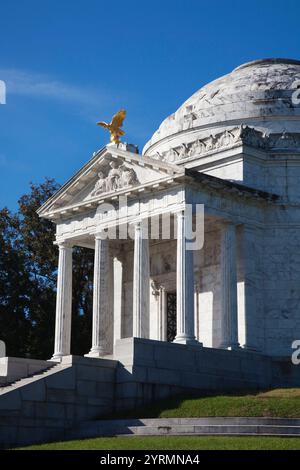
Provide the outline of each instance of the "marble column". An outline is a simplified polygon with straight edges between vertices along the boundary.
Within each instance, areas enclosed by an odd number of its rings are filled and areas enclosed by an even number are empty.
[[[60,361],[63,356],[70,354],[71,338],[71,327],[72,305],[72,246],[65,242],[59,244],[59,256],[58,265],[57,286],[56,309],[55,340],[54,353],[52,360]]]
[[[149,313],[150,291],[149,255],[149,243],[147,229],[142,222],[137,222],[134,227],[135,231],[134,244],[134,257],[133,280],[133,337],[146,338],[149,334]]]
[[[158,326],[158,336],[159,334],[158,340],[162,341],[166,341],[167,339],[167,321],[166,314],[167,316],[166,296],[166,292],[165,288],[162,286],[160,287],[159,298],[159,305]]]
[[[198,342],[200,338],[200,285],[198,281],[194,283],[194,305],[195,325],[195,336]],[[198,274],[198,272],[194,274]]]
[[[112,293],[109,291],[110,277],[110,267],[109,244],[109,239],[101,239],[101,234],[97,234],[95,237],[94,273],[93,288],[93,313],[92,336],[92,347],[88,355],[91,357],[99,357],[109,353],[107,349],[107,339],[106,335],[109,322],[113,320],[110,317],[110,304],[109,300]]]
[[[236,246],[237,242],[236,237],[236,226],[232,223],[223,222],[221,229],[221,341],[220,348],[227,349],[239,349],[238,336],[237,298],[237,273]]]
[[[174,342],[177,343],[186,344],[193,343],[198,344],[195,339],[194,324],[194,277],[193,254],[193,250],[188,250],[187,247],[188,240],[186,240],[186,222],[187,224],[186,216],[184,211],[181,211],[176,214],[177,218],[177,302],[177,333]]]
[[[114,280],[114,300],[113,304],[114,322],[114,344],[118,340],[122,338],[123,328],[123,318],[124,300],[124,296],[123,279],[124,275],[123,270],[123,259],[119,257],[115,257],[113,262],[114,262],[113,272]]]

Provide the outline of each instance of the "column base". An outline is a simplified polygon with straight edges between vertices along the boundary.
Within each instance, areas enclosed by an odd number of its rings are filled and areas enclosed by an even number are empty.
[[[64,354],[54,354],[49,361],[57,362],[61,362],[63,357],[64,357]]]
[[[199,346],[203,346],[203,344],[196,340],[195,337],[178,336],[174,339],[173,343],[177,344],[181,344]]]
[[[87,354],[84,355],[84,357],[96,358],[100,358],[104,356],[106,356],[110,353],[108,353],[104,350],[103,349],[99,349],[95,350],[91,349],[91,351]]]

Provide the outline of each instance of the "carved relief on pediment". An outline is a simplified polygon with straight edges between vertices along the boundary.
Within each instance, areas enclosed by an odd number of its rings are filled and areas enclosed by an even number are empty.
[[[98,178],[92,191],[90,195],[92,197],[104,193],[112,192],[121,189],[140,184],[135,171],[133,168],[129,167],[124,164],[118,165],[118,163],[112,160],[109,164],[110,169],[107,172],[101,171],[98,172]]]

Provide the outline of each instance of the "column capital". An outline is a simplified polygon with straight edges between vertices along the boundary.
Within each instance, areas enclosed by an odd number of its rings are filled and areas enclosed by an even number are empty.
[[[173,215],[177,217],[178,218],[182,218],[186,217],[186,209],[185,207],[181,207],[177,209],[174,209],[174,211],[172,211]]]
[[[133,222],[132,225],[136,231],[142,230],[143,226],[143,221],[141,220],[140,220]]]
[[[133,229],[134,233],[134,237],[138,236],[142,236],[143,239],[147,239],[149,238],[148,233],[148,219],[139,219],[134,221],[129,224]],[[131,231],[132,235],[133,237],[133,233]]]
[[[158,297],[160,289],[160,286],[158,282],[154,280],[152,280],[151,283],[152,295],[155,295],[153,296]]]
[[[94,235],[95,240],[107,240],[107,238],[106,234],[103,229],[102,231],[97,231]]]
[[[138,229],[142,227],[147,225],[147,218],[139,218],[134,220],[130,222],[129,221],[129,225]]]
[[[152,295],[155,295],[153,296],[158,297],[160,294],[161,293],[165,291],[165,287],[159,283],[155,280],[152,280],[151,283]]]
[[[62,240],[64,241],[55,241],[54,244],[58,246],[60,250],[67,249],[72,249],[73,247],[73,243],[70,241]]]

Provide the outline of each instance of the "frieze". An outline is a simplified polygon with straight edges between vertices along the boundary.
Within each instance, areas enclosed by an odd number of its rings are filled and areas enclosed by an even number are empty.
[[[182,144],[163,153],[159,152],[150,156],[152,158],[168,162],[172,162],[190,159],[217,150],[229,148],[235,145],[247,145],[256,148],[266,150],[293,150],[300,151],[300,133],[293,133],[267,134],[259,131],[254,128],[243,125],[230,130],[226,129],[224,132],[209,136],[195,141],[188,144]]]

